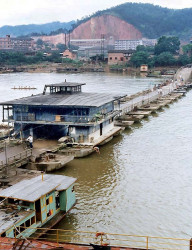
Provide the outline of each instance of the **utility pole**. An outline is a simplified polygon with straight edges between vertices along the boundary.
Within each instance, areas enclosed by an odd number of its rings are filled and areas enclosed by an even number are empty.
[[[104,39],[105,41],[104,36],[105,38],[104,34],[101,34],[101,58],[104,62]]]
[[[4,145],[5,157],[5,166],[6,164],[5,169],[5,176],[9,175],[8,174],[8,165],[7,152],[7,147],[6,140]]]
[[[70,50],[70,34],[71,30],[69,30],[69,38],[68,47]]]
[[[67,49],[67,35],[65,31],[65,45]]]
[[[21,120],[21,140],[23,143],[23,129],[22,116],[22,106],[20,110]]]

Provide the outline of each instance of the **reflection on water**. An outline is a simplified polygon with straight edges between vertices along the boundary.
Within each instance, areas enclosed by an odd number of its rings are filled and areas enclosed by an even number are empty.
[[[76,159],[70,163],[64,168],[56,173],[72,176],[77,178],[76,191],[78,203],[57,227],[65,229],[96,231],[102,231],[142,235],[167,236],[182,238],[191,238],[192,232],[192,197],[191,193],[192,177],[192,122],[191,118],[192,108],[191,102],[192,96],[192,91],[185,97],[165,108],[160,112],[152,114],[149,118],[145,119],[140,123],[135,124],[131,129],[126,129],[122,135],[117,137],[112,141],[100,148],[100,154],[94,153],[88,157],[81,159]],[[7,95],[1,95],[1,100],[7,100],[21,96],[22,91],[14,93],[7,87],[3,83],[7,82],[12,85],[26,84],[38,87],[38,92],[43,89],[44,84],[60,82],[66,78],[70,81],[87,82],[86,91],[100,92],[125,93],[134,93],[146,88],[153,79],[144,79],[130,78],[126,75],[100,74],[71,74],[73,75],[55,74],[17,74],[5,76],[0,76],[0,87]]]

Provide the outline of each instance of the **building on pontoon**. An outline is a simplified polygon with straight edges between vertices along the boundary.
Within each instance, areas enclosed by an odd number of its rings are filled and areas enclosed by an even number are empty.
[[[15,131],[20,131],[23,133],[23,137],[27,137],[29,133],[33,134],[34,138],[53,138],[57,139],[64,136],[68,136],[72,137],[74,142],[81,143],[93,143],[101,137],[107,134],[111,134],[118,132],[120,128],[114,127],[114,117],[120,113],[117,106],[115,110],[115,103],[119,103],[119,99],[123,96],[114,96],[110,94],[82,92],[83,83],[76,83],[65,82],[58,84],[45,85],[44,90],[42,94],[35,95],[2,103],[0,103],[3,107],[3,122],[13,122],[14,124]]]

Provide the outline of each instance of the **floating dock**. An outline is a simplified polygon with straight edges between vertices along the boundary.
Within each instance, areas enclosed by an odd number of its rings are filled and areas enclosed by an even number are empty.
[[[162,95],[162,93],[157,95],[152,96],[150,97],[146,95],[150,94],[147,92],[145,97],[141,98],[140,100],[137,94],[133,97],[133,101],[131,98],[123,98],[122,107],[123,105],[122,115],[116,117],[115,126],[125,127],[125,128],[129,127],[135,123],[133,122],[140,121],[145,117],[147,117],[152,113],[154,113],[166,106],[167,106],[178,99],[182,97],[185,91],[183,90],[177,89],[172,91],[168,91],[167,94]],[[188,84],[184,86],[188,91],[191,87],[192,89],[192,84]],[[131,105],[126,107],[126,103]],[[138,100],[139,99],[139,101],[134,101],[134,99]],[[127,123],[130,122],[131,124]],[[169,88],[168,85],[167,88]]]

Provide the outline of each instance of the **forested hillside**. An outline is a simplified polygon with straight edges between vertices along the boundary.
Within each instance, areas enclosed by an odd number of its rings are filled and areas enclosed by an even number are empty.
[[[61,33],[65,31],[63,30],[70,30],[75,22],[76,21],[71,21],[69,22],[64,23],[58,22],[54,22],[45,24],[41,24],[37,25],[36,24],[24,25],[10,26],[6,26],[0,27],[0,37],[3,37],[8,34],[14,37],[28,35],[33,33],[44,34],[55,34],[57,30]]]
[[[76,24],[76,26],[86,21],[91,17],[99,16],[105,14],[115,15],[120,18],[133,25],[142,32],[143,36],[150,38],[158,38],[163,35],[177,36],[184,40],[188,41],[192,34],[192,8],[188,9],[175,10],[161,7],[150,4],[134,3],[127,3],[102,11],[97,12],[91,16],[78,21]]]

